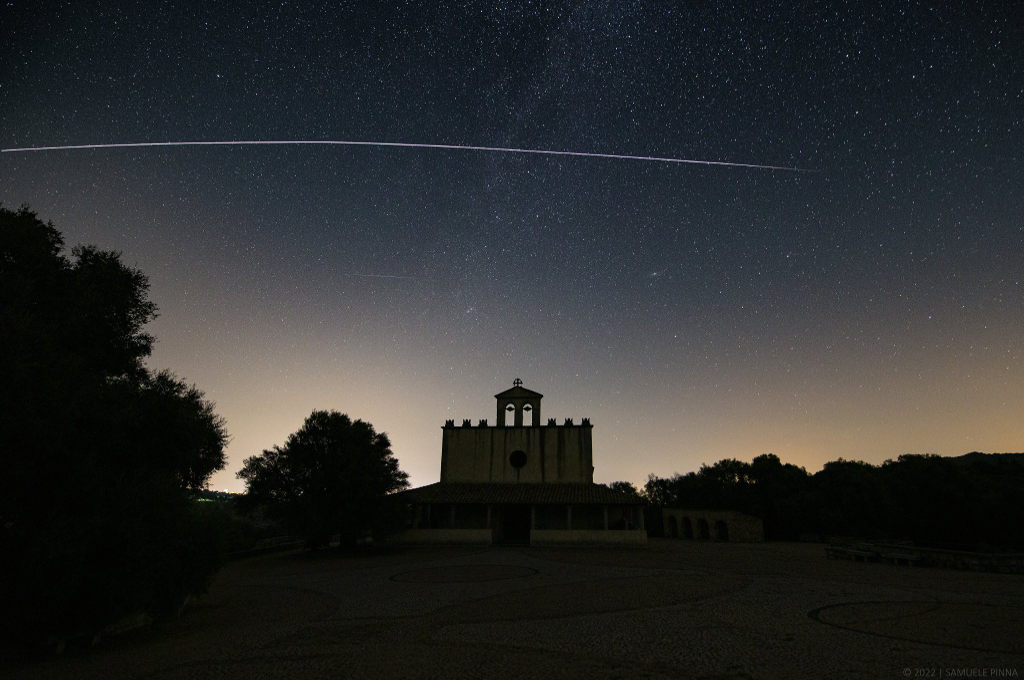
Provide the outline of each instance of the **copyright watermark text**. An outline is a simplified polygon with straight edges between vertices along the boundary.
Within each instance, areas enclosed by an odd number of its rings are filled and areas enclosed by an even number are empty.
[[[901,675],[906,678],[1019,678],[1020,674],[1016,667],[904,667]]]

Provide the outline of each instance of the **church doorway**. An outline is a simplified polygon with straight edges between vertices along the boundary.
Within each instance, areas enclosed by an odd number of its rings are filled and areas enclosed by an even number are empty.
[[[531,513],[529,505],[503,505],[500,509],[500,517],[498,542],[502,544],[530,544]]]

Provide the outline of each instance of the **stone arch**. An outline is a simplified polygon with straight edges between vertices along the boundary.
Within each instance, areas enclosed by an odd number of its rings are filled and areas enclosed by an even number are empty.
[[[703,517],[697,519],[698,538],[702,540],[710,540],[710,533],[708,521]]]
[[[723,520],[720,519],[715,522],[715,539],[719,541],[728,541],[729,537],[728,524]]]
[[[685,517],[682,519],[681,532],[681,538],[692,539],[694,538],[693,526],[691,521],[689,517]]]
[[[531,404],[528,403],[523,406],[522,416],[523,422],[523,426],[533,426],[535,423],[534,419],[534,415],[535,411]]]
[[[669,515],[667,525],[666,527],[667,537],[672,538],[678,538],[679,536],[678,522],[675,516]]]

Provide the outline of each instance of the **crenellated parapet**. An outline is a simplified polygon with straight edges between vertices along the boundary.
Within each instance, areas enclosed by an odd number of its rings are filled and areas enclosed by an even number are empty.
[[[592,426],[588,417],[577,424],[569,417],[560,425],[551,417],[541,426],[540,413],[541,394],[525,388],[517,378],[512,388],[496,395],[497,405],[497,424],[492,426],[483,418],[474,428],[469,419],[463,420],[462,427],[456,428],[453,420],[447,420],[444,429],[441,482],[520,482],[539,483],[548,482],[593,483],[592,446]]]
[[[539,428],[561,428],[584,427],[593,427],[590,418],[582,418],[577,425],[573,418],[565,418],[563,423],[559,424],[555,418],[548,418],[545,425],[537,426]],[[472,423],[471,419],[463,419],[460,427],[469,428],[495,428],[499,427],[508,428],[516,427],[511,425],[490,425],[488,419],[479,419],[475,427]],[[446,419],[442,429],[456,428],[456,424],[454,419]]]

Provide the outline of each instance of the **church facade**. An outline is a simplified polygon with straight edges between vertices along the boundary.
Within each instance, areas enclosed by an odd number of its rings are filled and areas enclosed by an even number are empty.
[[[518,378],[511,388],[495,395],[497,406],[495,426],[482,419],[475,426],[467,419],[459,427],[450,419],[442,429],[440,482],[400,493],[399,498],[410,507],[410,525],[399,540],[410,543],[620,544],[646,544],[642,504],[638,499],[593,482],[592,426],[587,418],[576,424],[569,418],[559,425],[555,420],[541,421],[541,394],[524,387]]]

